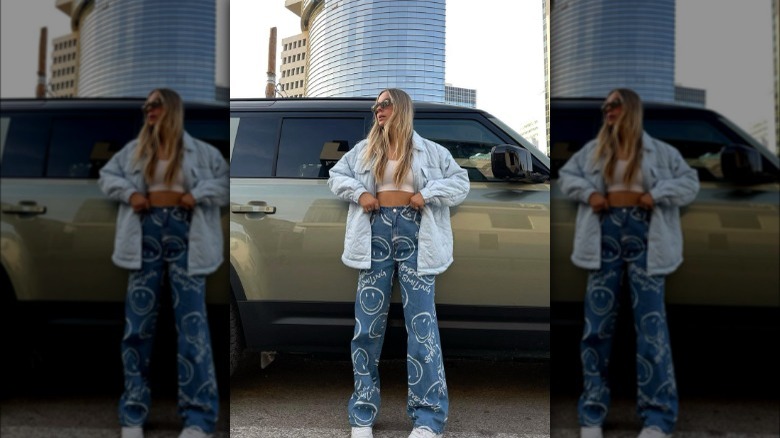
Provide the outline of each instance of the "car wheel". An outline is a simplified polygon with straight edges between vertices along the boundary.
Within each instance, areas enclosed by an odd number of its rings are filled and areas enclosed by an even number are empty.
[[[241,321],[236,302],[233,296],[230,303],[230,375],[232,376],[234,372],[239,366],[243,353],[245,347],[245,343]]]

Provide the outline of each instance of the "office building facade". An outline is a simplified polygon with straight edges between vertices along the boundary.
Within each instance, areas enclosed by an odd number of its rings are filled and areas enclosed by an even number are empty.
[[[47,94],[52,97],[73,97],[77,96],[78,90],[78,33],[72,33],[54,39],[52,42],[53,47],[51,68]]]
[[[472,108],[476,108],[477,92],[475,89],[471,89],[458,87],[455,87],[449,84],[445,84],[445,103],[451,105],[462,106]]]
[[[445,99],[444,71],[445,67],[445,0],[342,0],[335,2],[316,0],[302,0],[299,10],[303,32],[308,32],[307,47],[305,95],[312,97],[375,97],[382,89],[394,87],[404,89],[414,100],[443,103]],[[287,5],[292,12],[297,10]]]
[[[557,0],[552,3],[551,24],[554,33],[551,37],[551,95],[557,97],[604,97],[612,88],[625,87],[634,89],[646,101],[675,102],[674,76],[675,66],[675,0],[657,0],[650,2],[643,0],[591,0],[587,1],[567,0]]]
[[[304,97],[305,95],[307,49],[308,45],[308,32],[305,32],[282,40],[281,66],[281,70],[278,93],[284,97]]]
[[[152,0],[118,1],[96,0],[75,0],[71,16],[71,26],[79,35],[79,60],[78,95],[85,97],[117,97],[146,96],[151,89],[161,87],[172,87],[187,101],[215,102],[217,90],[215,79],[216,0],[167,0],[163,2]]]

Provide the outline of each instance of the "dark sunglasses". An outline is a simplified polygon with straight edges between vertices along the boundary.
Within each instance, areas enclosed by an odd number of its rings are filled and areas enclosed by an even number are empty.
[[[150,102],[145,102],[142,106],[142,111],[147,112],[153,109],[158,108],[162,106],[162,102],[158,99],[157,99]]]
[[[623,103],[621,99],[614,99],[614,100],[607,102],[604,103],[601,108],[602,112],[606,113],[612,110],[613,109],[621,107]]]
[[[382,108],[383,109],[388,107],[389,106],[393,105],[393,104],[392,100],[388,98],[384,100],[373,105],[372,104],[371,111],[375,113],[378,109]]]

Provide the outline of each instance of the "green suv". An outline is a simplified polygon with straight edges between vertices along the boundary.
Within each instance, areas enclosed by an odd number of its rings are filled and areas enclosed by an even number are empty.
[[[0,295],[2,299],[2,319],[5,339],[16,338],[50,324],[110,327],[121,335],[128,272],[115,266],[111,262],[117,206],[102,193],[97,184],[98,172],[111,156],[137,135],[143,123],[141,107],[144,99],[59,99],[53,100],[3,99],[0,103],[1,238]],[[185,128],[190,134],[219,148],[228,156],[228,106],[185,103]],[[227,263],[207,279],[207,301],[214,307],[223,309],[223,325],[227,325],[228,270]],[[227,234],[227,208],[223,214],[224,229]]]
[[[681,222],[684,239],[683,262],[679,269],[666,279],[666,298],[670,329],[677,364],[681,366],[700,360],[755,360],[758,366],[779,362],[768,355],[767,339],[777,339],[780,334],[780,207],[780,177],[778,156],[773,154],[726,118],[711,110],[670,104],[644,103],[644,128],[647,133],[677,148],[690,166],[697,170],[701,188],[694,202],[681,209]],[[574,153],[596,136],[602,123],[601,99],[552,98],[551,103],[552,218],[551,243],[551,299],[555,357],[554,366],[579,363],[578,345],[583,317],[582,302],[588,273],[570,262],[577,205],[562,194],[557,184],[557,172]],[[618,336],[631,337],[633,329],[627,324],[618,330]],[[632,356],[625,361],[626,366],[633,370]],[[573,373],[553,371],[556,376],[567,376]],[[702,370],[692,370],[691,374],[702,374]]]
[[[357,272],[341,263],[348,204],[335,197],[327,187],[328,170],[347,151],[366,136],[372,124],[371,99],[262,99],[231,101],[230,129],[231,171],[230,267],[232,296],[231,333],[232,369],[244,347],[266,351],[305,352],[337,352],[347,354],[353,331]],[[444,351],[454,355],[549,356],[549,252],[550,226],[548,158],[497,119],[481,110],[416,102],[414,128],[421,135],[448,148],[459,165],[468,171],[472,187],[466,201],[451,210],[454,239],[454,264],[437,279],[437,310]],[[398,293],[393,294],[386,344],[403,345],[405,337]],[[390,346],[390,355],[403,351]]]

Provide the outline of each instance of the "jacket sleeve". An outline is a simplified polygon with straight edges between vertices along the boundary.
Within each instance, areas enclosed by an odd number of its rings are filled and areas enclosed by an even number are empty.
[[[665,150],[664,154],[667,159],[665,165],[669,167],[665,170],[659,170],[660,175],[667,175],[666,171],[670,172],[670,177],[666,178],[659,178],[656,184],[649,192],[655,203],[663,205],[682,206],[689,204],[695,199],[700,187],[697,172],[687,164],[682,156],[677,149],[663,142],[656,141],[657,144]]]
[[[558,183],[562,192],[570,199],[584,203],[588,203],[589,198],[593,193],[598,191],[597,187],[585,177],[587,162],[590,156],[590,152],[595,143],[591,141],[570,157],[568,161],[560,169]]]
[[[436,206],[455,206],[463,202],[470,190],[470,184],[467,171],[459,166],[447,149],[442,146],[429,141],[429,145],[435,146],[435,153],[438,157],[439,169],[442,173],[442,178],[438,179],[429,179],[425,186],[419,191],[426,203]]]
[[[110,198],[121,202],[128,203],[132,194],[141,190],[131,182],[128,175],[125,174],[125,168],[128,161],[131,157],[131,153],[134,149],[136,142],[132,141],[112,156],[110,160],[100,169],[99,174],[98,184],[101,190]]]
[[[358,158],[359,150],[363,150],[360,146],[364,144],[364,140],[349,151],[330,169],[329,174],[328,185],[331,191],[339,198],[346,201],[357,203],[360,196],[368,191],[365,187],[355,176],[354,167]]]
[[[218,149],[204,142],[197,140],[199,151],[205,155],[206,163],[210,169],[210,178],[200,178],[196,185],[190,189],[190,193],[195,199],[197,203],[206,206],[224,206],[228,204],[229,192],[229,166],[221,154]]]

